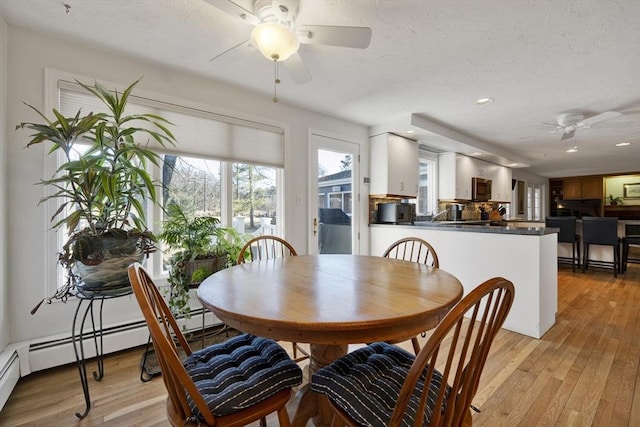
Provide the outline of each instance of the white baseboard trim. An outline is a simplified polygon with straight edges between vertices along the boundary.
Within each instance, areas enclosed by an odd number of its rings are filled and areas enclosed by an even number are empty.
[[[0,411],[6,402],[19,379],[33,372],[77,362],[70,333],[69,334],[43,338],[31,342],[11,343],[0,353]],[[105,326],[103,330],[103,354],[107,354],[135,347],[145,345],[148,341],[149,335],[145,320],[141,320],[118,325]],[[204,312],[205,324],[209,326],[220,322],[211,312],[201,309],[192,309],[190,320],[179,319],[179,323],[186,323],[186,330],[191,331],[200,330],[202,326],[202,316]],[[85,360],[97,356],[93,338],[89,334],[85,334],[84,341],[84,350]]]
[[[13,389],[16,385],[20,377],[20,370],[17,350],[11,346],[8,346],[0,355],[0,411],[1,411],[8,399]]]

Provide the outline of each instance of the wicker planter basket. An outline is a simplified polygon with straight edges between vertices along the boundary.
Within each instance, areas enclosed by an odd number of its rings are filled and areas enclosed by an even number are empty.
[[[185,275],[190,281],[188,286],[194,287],[198,286],[204,278],[222,269],[226,268],[228,257],[227,255],[217,257],[185,262]],[[199,277],[202,280],[192,280],[195,272],[203,268],[206,273]]]

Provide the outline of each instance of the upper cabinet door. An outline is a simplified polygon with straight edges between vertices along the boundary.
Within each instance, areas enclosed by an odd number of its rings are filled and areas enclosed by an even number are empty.
[[[455,184],[456,187],[455,192],[455,199],[462,200],[471,200],[472,196],[472,190],[471,186],[473,177],[478,175],[480,169],[474,159],[463,155],[456,155]]]
[[[492,184],[492,194],[491,201],[510,203],[512,194],[511,185],[512,172],[510,168],[498,165],[493,165]]]
[[[418,146],[416,142],[393,134],[381,134],[370,138],[371,145],[370,150],[371,157],[370,162],[371,173],[370,194],[374,195],[395,196],[416,198],[418,190],[418,173],[419,169]]]
[[[583,198],[588,199],[602,199],[604,194],[603,187],[603,178],[599,176],[591,177],[583,178],[582,183]]]
[[[565,178],[563,182],[563,195],[564,200],[589,199],[603,199],[603,178],[600,176],[595,176],[593,177],[589,177]]]

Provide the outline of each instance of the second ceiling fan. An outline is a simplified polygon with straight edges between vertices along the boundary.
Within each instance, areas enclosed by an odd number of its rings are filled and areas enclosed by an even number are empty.
[[[232,16],[254,26],[248,39],[212,58],[211,62],[233,50],[253,50],[257,47],[265,57],[277,63],[282,63],[289,72],[296,83],[301,84],[308,82],[312,78],[298,51],[300,44],[323,45],[364,49],[368,47],[372,34],[371,28],[365,27],[314,25],[299,25],[296,21],[300,0],[255,0],[253,4],[253,10],[248,10],[231,0],[204,0],[208,3]],[[276,75],[276,84],[278,79]]]
[[[568,113],[558,116],[556,123],[545,123],[543,124],[555,126],[557,130],[550,133],[562,133],[561,140],[569,139],[573,137],[576,130],[589,128],[593,125],[619,116],[622,114],[615,111],[609,111],[589,117],[585,119],[585,115],[582,113]]]

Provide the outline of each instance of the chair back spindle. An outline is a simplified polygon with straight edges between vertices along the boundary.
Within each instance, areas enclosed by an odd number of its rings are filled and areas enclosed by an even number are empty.
[[[462,426],[471,424],[471,405],[478,388],[481,375],[493,341],[503,324],[512,305],[515,293],[513,283],[503,278],[498,277],[488,280],[470,292],[452,308],[434,330],[419,354],[415,356],[396,346],[381,341],[356,350],[317,371],[312,378],[311,386],[314,391],[326,395],[335,414],[334,425],[344,423],[349,426],[373,425],[398,426]]]
[[[427,265],[438,268],[439,266],[439,261],[435,250],[429,243],[422,239],[413,237],[401,239],[395,242],[387,249],[383,255],[385,257],[405,260]]]
[[[137,263],[129,267],[128,272],[131,285],[147,324],[167,392],[167,416],[172,426],[190,426],[200,425],[226,427],[243,426],[260,419],[262,424],[270,413],[277,412],[281,425],[290,426],[286,406],[293,386],[300,384],[302,380],[302,371],[275,341],[247,334],[236,336],[223,343],[215,344],[197,351],[193,352],[163,297],[145,270]],[[235,380],[229,383],[231,376]]]
[[[289,256],[298,256],[292,245],[285,240],[277,236],[269,235],[262,235],[253,238],[246,243],[240,252],[237,260],[237,264],[241,264],[247,261],[255,261],[279,258]]]

